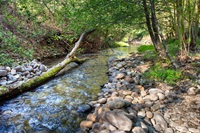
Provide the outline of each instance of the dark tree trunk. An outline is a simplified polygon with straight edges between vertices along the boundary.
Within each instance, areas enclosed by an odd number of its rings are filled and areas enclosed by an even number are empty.
[[[155,12],[155,7],[154,3],[155,1],[154,0],[150,0],[150,5],[151,13],[151,17],[152,27],[155,39],[155,43],[156,41],[158,51],[161,52],[161,42],[159,36],[159,34],[158,31],[159,33],[158,29],[157,24],[158,26],[157,18]]]
[[[143,6],[145,15],[146,23],[148,30],[149,33],[155,49],[158,53],[159,52],[157,46],[157,44],[154,33],[151,26],[150,14],[148,10],[147,3],[147,1],[145,0],[143,0]]]

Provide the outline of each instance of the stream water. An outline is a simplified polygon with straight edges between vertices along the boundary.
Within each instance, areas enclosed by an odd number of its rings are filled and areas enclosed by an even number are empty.
[[[132,46],[130,47],[122,47],[113,49],[113,51],[110,49],[105,50],[98,53],[97,57],[89,60],[84,63],[76,68],[68,72],[63,75],[56,78],[37,88],[32,91],[24,93],[17,97],[4,103],[4,104],[0,106],[0,133],[72,133],[76,131],[79,126],[81,120],[85,119],[85,115],[77,112],[76,110],[79,105],[87,103],[92,100],[96,100],[98,94],[100,90],[100,86],[107,82],[107,77],[105,74],[107,70],[106,62],[109,57],[116,56],[121,57],[126,55],[131,52],[136,52],[136,46]]]

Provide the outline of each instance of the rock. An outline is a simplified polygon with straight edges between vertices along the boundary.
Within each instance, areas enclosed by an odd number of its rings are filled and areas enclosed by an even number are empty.
[[[164,100],[165,99],[165,95],[161,93],[156,94],[158,95],[159,99],[160,100]]]
[[[0,85],[5,85],[9,82],[7,80],[0,80]]]
[[[144,91],[144,87],[140,85],[135,86],[135,89],[137,89],[141,91]]]
[[[169,128],[167,128],[164,133],[174,133],[173,129]]]
[[[123,73],[119,73],[115,78],[117,79],[121,79],[125,78],[125,74]]]
[[[134,99],[135,98],[139,97],[138,93],[134,92],[133,91],[131,95]]]
[[[140,127],[134,127],[132,131],[134,133],[147,133],[144,131],[145,130]]]
[[[138,117],[140,118],[144,118],[146,115],[145,111],[143,110],[138,112]]]
[[[146,91],[141,91],[141,96],[143,97],[147,95]]]
[[[105,117],[110,124],[114,126],[120,130],[125,131],[130,131],[132,128],[132,124],[133,124],[131,120],[123,114],[121,113],[116,112],[112,111],[108,111],[105,113]]]
[[[150,97],[149,96],[150,100],[154,101],[158,100],[158,98],[157,94],[154,93],[149,95],[151,96]]]
[[[11,70],[11,68],[7,66],[6,69],[9,73]]]
[[[82,104],[84,105],[80,105],[77,110],[79,112],[84,113],[90,110],[91,108],[91,106],[87,104]]]
[[[150,96],[151,94],[164,93],[164,91],[160,89],[156,88],[151,88],[149,91]]]
[[[96,122],[97,116],[94,114],[90,114],[87,116],[87,120],[91,121]]]
[[[115,101],[110,101],[107,103],[108,107],[108,108],[113,109],[118,109],[122,108],[126,106],[126,102],[123,100],[113,100]]]
[[[105,130],[101,130],[100,132],[97,133],[110,133],[110,131],[106,129]]]
[[[95,133],[99,133],[97,132],[101,131],[101,124],[97,122],[98,123],[94,123],[92,126],[92,131]]]
[[[147,107],[152,107],[153,103],[153,102],[149,100],[145,100],[145,102],[144,106]]]
[[[80,123],[80,127],[83,127],[92,128],[93,122],[91,121],[83,121]]]
[[[102,123],[102,128],[109,129],[107,130],[114,131],[118,129],[112,125],[108,123],[104,123],[103,125]]]
[[[106,107],[103,106],[99,108],[98,111],[98,115],[101,114],[103,114],[103,112],[110,111],[110,109]]]
[[[125,81],[130,82],[128,83],[133,83],[134,81],[131,77],[127,76],[125,77]]]
[[[102,104],[106,103],[107,99],[106,98],[102,98],[97,101],[97,102],[101,104]]]
[[[115,130],[116,131],[112,131],[109,133],[127,133],[125,131]]]
[[[132,91],[128,90],[123,90],[122,94],[125,95],[131,95],[132,93]]]
[[[119,62],[118,64],[117,62],[116,68],[119,69],[123,67],[123,63]]]
[[[16,70],[15,69],[11,69],[11,74],[14,75],[16,74]]]
[[[0,69],[0,77],[7,76],[8,73],[7,70]]]
[[[29,74],[29,73],[30,72],[26,71],[22,73],[22,76],[25,76]]]
[[[151,118],[149,119],[153,118],[153,113],[149,111],[147,111],[146,114],[147,118]]]
[[[144,131],[148,133],[148,127],[142,122],[140,122],[140,124],[142,128],[143,130],[144,128]]]
[[[196,93],[195,89],[196,91],[196,88],[194,87],[190,87],[187,92],[189,96],[190,95],[195,95]]]
[[[18,67],[15,67],[16,72],[23,72],[24,70],[25,69],[21,66],[16,66]]]
[[[156,124],[155,126],[154,124],[154,129],[155,127],[156,131],[161,132],[162,130],[162,128],[160,124]]]
[[[113,62],[119,58],[116,57],[110,57],[107,62],[109,64],[113,63]]]
[[[159,115],[161,114],[154,113],[154,115],[153,119],[155,120],[156,124],[160,124],[163,130],[167,129],[167,123],[163,117],[164,116]]]
[[[13,78],[17,79],[21,76],[18,74],[13,76],[15,77]]]
[[[188,132],[188,129],[184,126],[178,126],[174,127],[177,128],[175,129],[182,133]]]

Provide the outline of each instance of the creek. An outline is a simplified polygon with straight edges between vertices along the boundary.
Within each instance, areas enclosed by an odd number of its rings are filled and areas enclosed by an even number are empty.
[[[120,57],[127,56],[131,52],[136,52],[136,46],[131,46],[129,47],[122,47],[111,49],[104,50],[98,53],[96,58],[93,58],[85,62],[81,65],[73,69],[66,72],[66,73],[51,80],[45,84],[31,91],[22,94],[17,97],[6,102],[0,106],[0,133],[24,133],[22,132],[31,133],[71,133],[75,132],[78,128],[80,122],[87,116],[84,114],[76,112],[78,106],[82,104],[86,104],[91,101],[97,99],[97,95],[100,91],[100,86],[107,82],[107,77],[105,73],[109,70],[107,70],[106,62],[109,57],[115,56]],[[57,63],[58,61],[53,63]]]

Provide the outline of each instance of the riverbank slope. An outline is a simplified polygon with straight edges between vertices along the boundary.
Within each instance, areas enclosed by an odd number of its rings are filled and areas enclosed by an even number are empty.
[[[200,131],[200,88],[200,76],[197,72],[195,82],[191,80],[187,80],[183,82],[178,85],[169,85],[165,83],[160,82],[156,82],[144,78],[143,73],[149,69],[152,64],[152,61],[144,61],[142,56],[138,54],[134,54],[131,56],[126,58],[118,59],[111,58],[108,61],[109,68],[108,75],[109,78],[107,83],[103,85],[101,91],[98,95],[98,101],[91,101],[89,104],[95,109],[88,115],[86,120],[80,123],[80,132],[109,133],[123,133],[128,132],[139,133],[151,132],[178,133],[186,132],[191,133],[199,133]],[[188,67],[188,71],[189,70],[193,69]],[[187,66],[189,66],[189,62]]]

